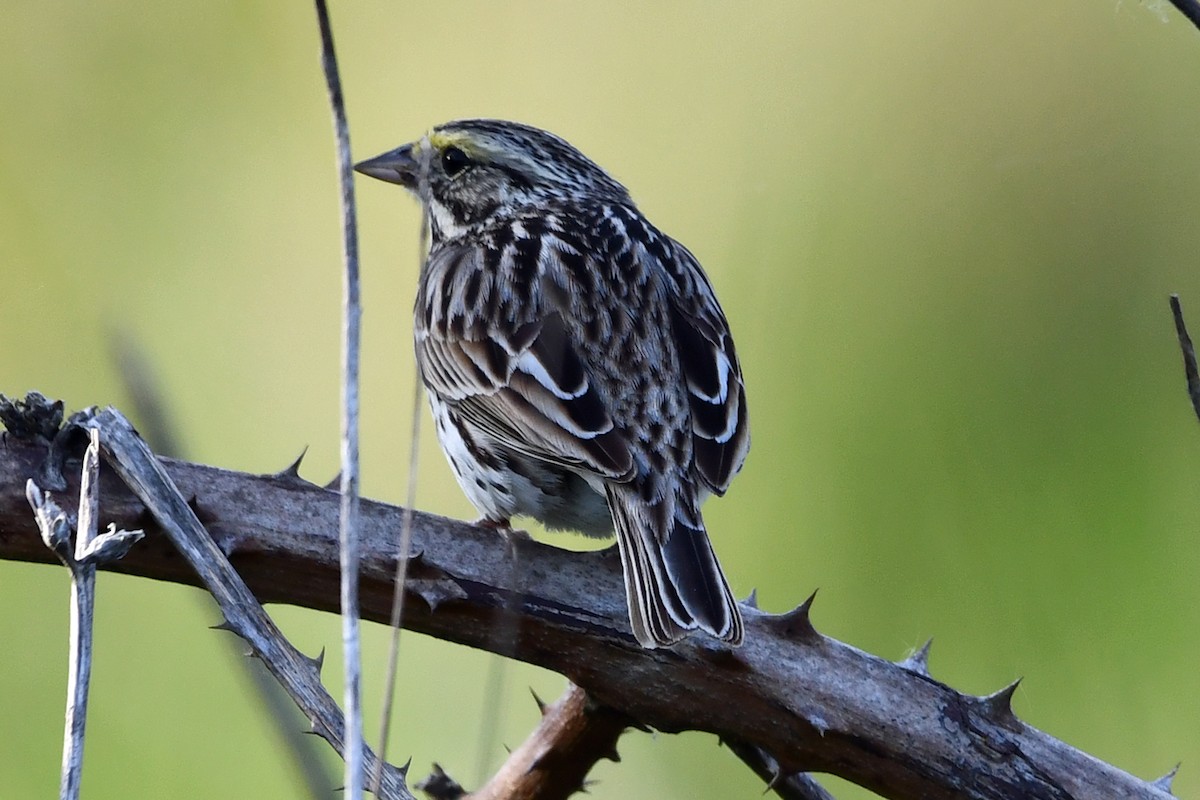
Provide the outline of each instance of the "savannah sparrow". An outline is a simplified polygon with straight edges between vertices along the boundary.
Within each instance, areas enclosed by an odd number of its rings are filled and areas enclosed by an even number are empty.
[[[706,534],[699,507],[708,494],[724,494],[750,448],[745,391],[727,321],[698,262],[686,248],[659,231],[642,216],[624,187],[562,138],[530,126],[497,120],[468,120],[442,124],[422,139],[355,165],[362,174],[404,186],[422,199],[430,224],[431,246],[417,292],[414,335],[419,370],[428,392],[439,440],[463,490],[487,521],[504,527],[515,514],[533,517],[552,529],[571,529],[595,536],[617,535],[633,634],[644,648],[671,645],[698,628],[735,646],[743,637],[742,618]]]

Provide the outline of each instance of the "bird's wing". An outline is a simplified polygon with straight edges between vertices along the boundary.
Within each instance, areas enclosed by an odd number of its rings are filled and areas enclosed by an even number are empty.
[[[693,446],[696,472],[707,487],[717,495],[723,494],[744,462],[750,446],[750,438],[744,382],[727,321],[709,282],[695,257],[682,245],[672,241],[673,257],[664,258],[664,268],[675,284],[675,291],[671,293],[671,319],[677,350],[688,388],[693,434]]]
[[[514,451],[613,480],[627,479],[633,472],[633,457],[624,433],[617,428],[603,400],[590,380],[560,312],[532,303],[514,303],[502,296],[484,262],[483,251],[467,245],[446,245],[432,253],[423,273],[415,324],[417,358],[426,386],[450,404],[462,418]]]

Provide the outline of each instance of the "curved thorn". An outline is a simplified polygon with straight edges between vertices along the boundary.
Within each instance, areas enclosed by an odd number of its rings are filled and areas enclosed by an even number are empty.
[[[279,472],[275,473],[274,477],[279,479],[304,480],[300,477],[299,470],[302,462],[306,455],[309,446],[305,445],[297,457],[289,465]]]
[[[323,664],[326,652],[323,646],[317,656],[307,660],[319,676],[323,668]]]
[[[812,605],[817,592],[815,590],[810,596],[793,610],[785,613],[768,618],[768,622],[772,624],[782,635],[793,638],[809,638],[818,635],[811,621],[810,614]]]
[[[206,527],[217,520],[217,516],[208,506],[200,504],[197,495],[193,493],[187,500],[187,506],[201,523]],[[154,517],[147,512],[150,520],[154,521]]]
[[[547,705],[540,697],[532,687],[530,687],[530,692],[542,716],[545,716],[547,709]]]
[[[329,482],[322,487],[323,488],[330,491],[337,491],[340,489],[341,475],[340,469],[332,478]]]
[[[1162,776],[1151,782],[1151,786],[1159,790],[1169,794],[1173,794],[1172,788],[1173,782],[1177,774],[1181,764],[1177,763],[1172,769]]]
[[[1022,679],[1018,678],[1007,686],[990,695],[978,697],[975,701],[986,716],[998,721],[1016,720],[1017,718],[1012,708],[1012,699]]]
[[[905,659],[897,663],[900,667],[914,673],[924,676],[929,677],[928,660],[933,638],[930,638],[919,648],[906,657]]]
[[[435,612],[442,602],[449,600],[460,600],[466,598],[466,592],[460,585],[448,579],[440,580],[415,580],[410,577],[406,587],[417,595],[428,605],[431,613]]]

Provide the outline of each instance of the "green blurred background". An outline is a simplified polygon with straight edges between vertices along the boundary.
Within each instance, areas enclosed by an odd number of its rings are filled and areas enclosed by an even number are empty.
[[[706,507],[717,548],[739,595],[756,586],[764,608],[781,611],[821,586],[814,618],[823,632],[893,660],[934,635],[933,674],[966,691],[985,693],[1024,675],[1016,709],[1030,723],[1144,778],[1184,761],[1178,793],[1200,796],[1200,431],[1186,400],[1166,295],[1177,290],[1200,330],[1200,35],[1165,3],[1127,0],[777,4],[406,4],[361,0],[332,9],[357,156],[375,155],[454,117],[498,115],[558,131],[625,182],[650,218],[696,251],[717,288],[744,356],[756,446],[729,496]],[[340,245],[333,148],[312,8],[302,2],[7,3],[0,13],[0,392],[39,390],[74,407],[131,401],[110,352],[116,331],[136,338],[157,372],[191,458],[252,473],[278,470],[309,444],[305,476],[322,483],[337,471]],[[100,579],[98,640],[84,788],[89,797],[294,797],[300,785],[198,593],[188,589],[108,575]],[[397,188],[366,181],[359,190],[365,294],[363,484],[367,495],[396,502],[404,496],[413,369],[408,326],[418,261],[418,207]],[[0,797],[50,797],[57,787],[66,655],[67,576],[60,568],[0,563]],[[500,729],[482,764],[478,742],[490,656],[408,635],[391,753],[422,775],[434,759],[467,784],[525,736],[537,717],[524,687],[557,697],[562,678],[518,665],[504,672]],[[623,762],[597,768],[593,797],[758,797],[762,785],[710,735],[630,735],[622,741]],[[272,611],[302,650],[331,649],[327,678],[337,689],[339,628],[335,616],[276,606]],[[427,427],[421,451],[420,507],[471,519]],[[367,630],[367,705],[378,707],[387,631]],[[870,796],[831,779],[839,798]]]

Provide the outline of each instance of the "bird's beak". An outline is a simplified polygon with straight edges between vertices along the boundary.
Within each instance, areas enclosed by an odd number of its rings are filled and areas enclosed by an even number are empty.
[[[388,182],[398,184],[410,189],[416,189],[419,175],[419,165],[413,153],[413,145],[409,143],[396,149],[358,163],[353,167],[359,173]]]

